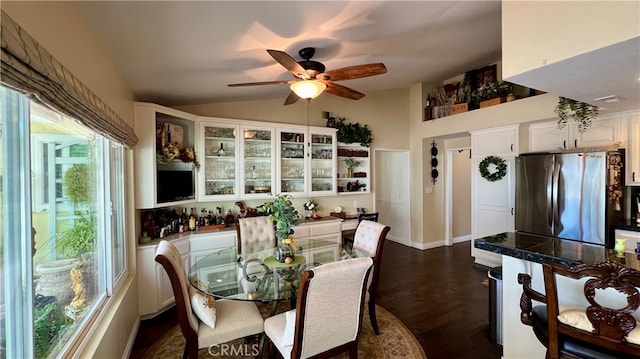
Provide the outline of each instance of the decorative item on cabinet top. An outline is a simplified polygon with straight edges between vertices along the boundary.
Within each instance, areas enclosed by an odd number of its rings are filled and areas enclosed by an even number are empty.
[[[558,124],[558,128],[561,129],[567,125],[568,116],[571,115],[578,124],[578,129],[579,133],[583,133],[591,126],[592,120],[597,118],[598,114],[598,106],[594,106],[590,104],[564,97],[559,97],[558,103],[554,111],[559,116]]]
[[[371,131],[368,127],[368,125],[361,126],[359,123],[345,123],[345,118],[337,118],[336,124],[337,134],[337,141],[348,144],[355,143],[359,143],[365,147],[369,147],[373,140]]]
[[[156,124],[156,163],[161,164],[167,164],[173,161],[179,160],[185,163],[192,163],[194,168],[198,169],[200,165],[194,149],[190,147],[185,147],[183,142],[184,138],[184,129],[182,126],[158,121]]]

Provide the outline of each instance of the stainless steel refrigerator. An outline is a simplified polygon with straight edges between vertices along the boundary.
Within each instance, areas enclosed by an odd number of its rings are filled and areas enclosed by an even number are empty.
[[[613,230],[609,224],[624,220],[623,199],[623,174],[624,152],[621,150],[613,152],[598,152],[547,154],[526,154],[516,157],[516,196],[515,225],[516,231],[598,244],[613,247]]]

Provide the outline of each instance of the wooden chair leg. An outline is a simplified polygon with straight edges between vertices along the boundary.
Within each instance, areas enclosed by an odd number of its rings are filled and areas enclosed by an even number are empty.
[[[357,359],[358,355],[357,344],[357,340],[350,345],[349,346],[349,359]]]
[[[374,296],[370,296],[369,302],[368,303],[368,307],[371,324],[375,334],[379,336],[379,331],[377,321],[375,307],[375,300]]]

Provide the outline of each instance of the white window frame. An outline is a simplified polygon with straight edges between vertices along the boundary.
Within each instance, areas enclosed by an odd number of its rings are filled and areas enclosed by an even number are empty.
[[[32,141],[30,123],[33,112],[30,108],[31,101],[25,96],[3,87],[1,93],[0,109],[2,113],[0,132],[3,175],[2,179],[3,201],[3,238],[4,252],[3,265],[4,279],[0,286],[0,295],[4,295],[6,328],[7,357],[34,357],[33,310],[33,259],[31,255],[32,212],[45,206],[55,207],[56,203],[45,204],[42,199],[44,194],[32,190],[32,163],[42,163],[42,143],[61,140],[69,145],[69,135],[34,135],[33,139],[36,150],[31,154]],[[125,165],[126,159],[124,148],[98,135],[97,146],[101,173],[97,177],[99,189],[95,205],[109,209],[96,216],[96,249],[98,260],[97,277],[98,291],[82,322],[76,329],[57,356],[62,357],[72,356],[71,350],[77,349],[82,339],[91,332],[97,318],[103,315],[108,297],[118,293],[128,271],[126,233]],[[114,269],[117,250],[121,250],[122,268]],[[82,163],[73,158],[69,163]],[[55,169],[50,174],[55,177]],[[55,187],[48,186],[55,192]],[[7,95],[1,94],[9,91]]]

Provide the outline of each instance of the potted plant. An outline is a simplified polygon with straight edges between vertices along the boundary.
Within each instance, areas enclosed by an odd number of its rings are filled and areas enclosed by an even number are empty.
[[[365,147],[369,147],[372,142],[372,135],[371,131],[368,127],[368,125],[361,126],[359,123],[351,124],[353,123],[345,123],[345,118],[340,118],[336,123],[336,127],[337,131],[336,135],[339,142],[348,143],[346,144],[355,143],[359,143]]]
[[[91,197],[91,190],[90,185],[92,181],[90,171],[86,164],[76,164],[65,172],[63,183],[66,197],[73,203],[73,213],[78,216],[72,227],[62,232],[55,244],[57,254],[67,258],[38,266],[37,270],[42,276],[36,289],[36,293],[55,296],[62,305],[70,305],[75,310],[79,310],[85,306],[87,296],[92,297],[93,284],[92,280],[93,262],[92,253],[95,247],[96,234],[94,218],[90,207]]]
[[[362,161],[356,160],[350,157],[343,160],[347,168],[347,177],[349,178],[353,178],[353,173],[355,168],[356,168],[362,164]]]
[[[579,133],[583,133],[590,127],[592,120],[596,118],[598,114],[598,107],[590,104],[564,97],[559,97],[558,103],[554,111],[559,116],[558,127],[560,130],[566,126],[568,117],[571,114],[574,119],[578,124],[578,129]]]
[[[292,262],[294,258],[294,252],[298,249],[292,237],[294,231],[292,227],[300,224],[300,216],[298,212],[294,207],[290,195],[280,195],[272,202],[267,203],[262,207],[264,212],[270,213],[268,218],[276,223],[276,236],[279,242],[278,249],[276,252],[276,259],[281,262]]]
[[[61,236],[56,243],[57,252],[69,258],[78,258],[93,251],[95,244],[95,225],[91,211],[88,205],[90,202],[90,185],[91,181],[88,166],[84,164],[75,165],[65,172],[63,183],[66,195],[73,204],[75,214],[80,215],[73,227],[63,232]]]

